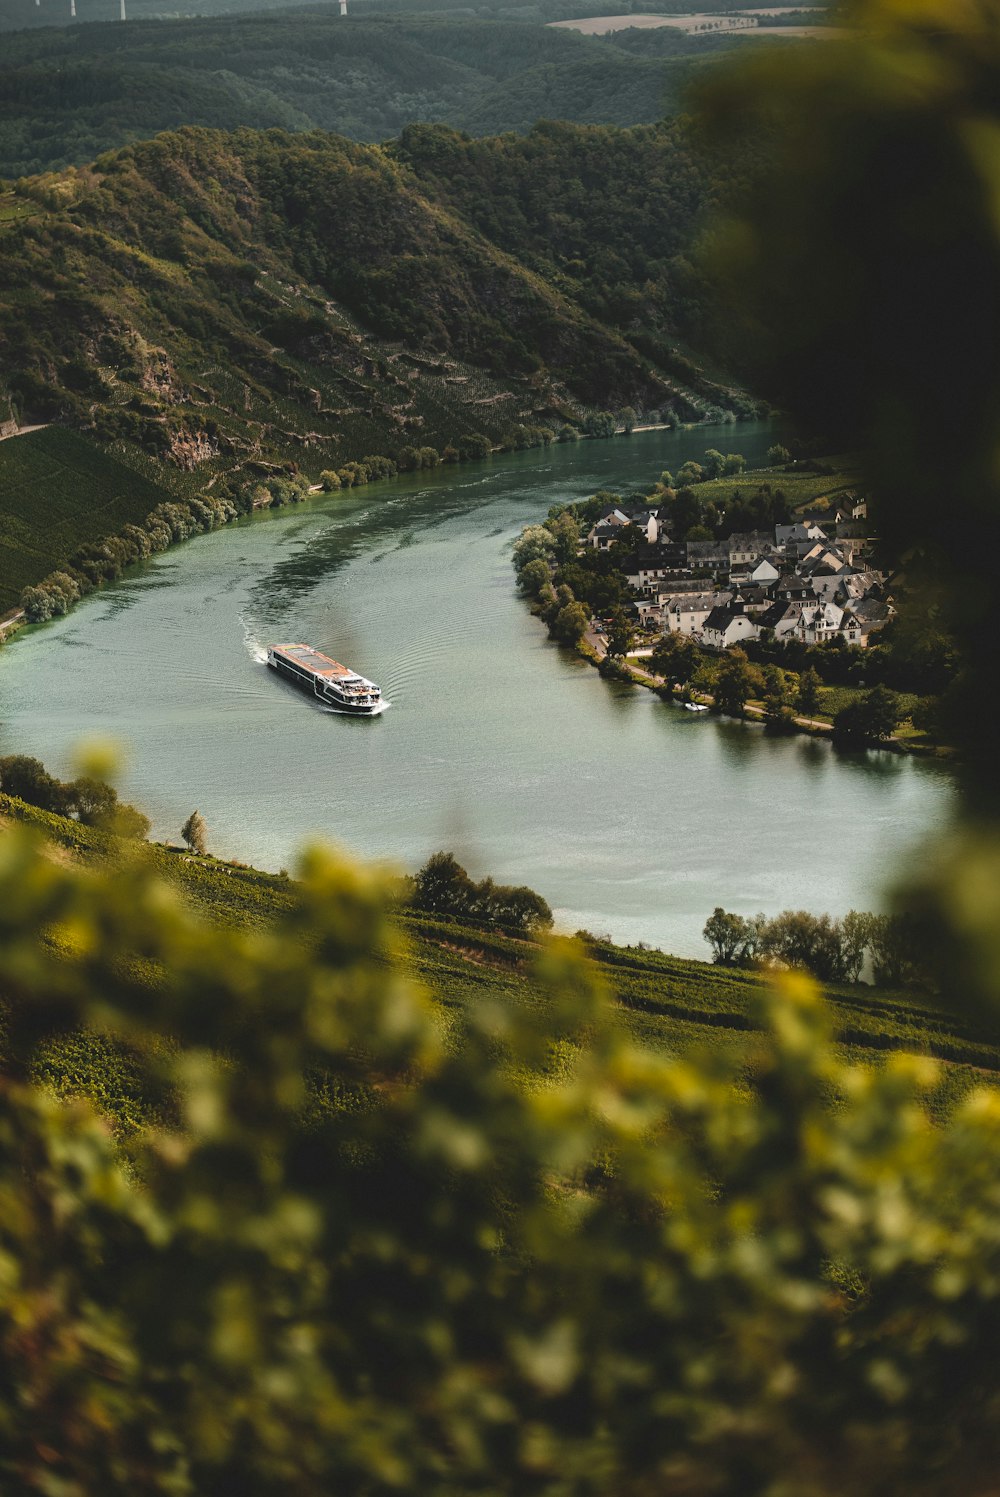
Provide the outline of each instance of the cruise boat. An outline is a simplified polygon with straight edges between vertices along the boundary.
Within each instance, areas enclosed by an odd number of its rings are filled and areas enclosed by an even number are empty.
[[[378,686],[306,644],[292,643],[267,647],[267,664],[324,704],[338,711],[361,715],[372,715],[382,709],[381,691]]]

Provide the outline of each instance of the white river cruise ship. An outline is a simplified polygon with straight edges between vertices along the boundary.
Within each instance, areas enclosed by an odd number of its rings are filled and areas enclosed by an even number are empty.
[[[306,644],[292,643],[267,647],[267,664],[326,705],[338,711],[361,715],[373,715],[382,709],[381,691],[378,686]]]

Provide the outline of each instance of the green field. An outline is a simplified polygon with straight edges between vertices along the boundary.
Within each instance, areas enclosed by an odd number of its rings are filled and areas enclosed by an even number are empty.
[[[116,531],[125,523],[141,521],[156,505],[172,497],[169,491],[139,474],[87,438],[65,428],[53,426],[0,442],[0,614],[16,607],[23,588],[36,582],[60,565],[81,544]]]
[[[726,504],[738,490],[746,496],[765,484],[785,494],[790,510],[795,511],[805,508],[825,508],[823,501],[829,501],[829,507],[834,508],[844,493],[857,492],[863,478],[856,464],[846,457],[826,459],[815,465],[824,471],[810,471],[807,464],[749,470],[739,476],[707,480],[698,484],[696,490],[699,501]],[[739,450],[738,430],[733,433],[733,446]]]
[[[617,1005],[621,1022],[637,1042],[676,1056],[712,1048],[752,1067],[755,1045],[755,997],[765,979],[759,975],[670,956],[656,950],[592,942],[587,948]],[[1000,1046],[971,1022],[940,1010],[929,995],[849,985],[827,987],[840,1046],[852,1060],[878,1065],[894,1050],[930,1055],[946,1063],[934,1106],[944,1110],[985,1075],[1000,1078]],[[484,1000],[499,1004],[534,1005],[540,997],[532,975],[539,948],[531,943],[399,907],[396,919],[406,942],[407,965],[448,1013]],[[296,900],[296,884],[288,878],[152,844],[147,854],[165,880],[177,887],[204,918],[223,925],[263,928]],[[93,1048],[76,1038],[49,1048],[43,1056],[44,1073],[59,1092],[79,1090],[104,1100],[124,1127],[134,1121],[141,1085],[134,1056],[108,1053],[104,1043]],[[90,863],[106,855],[107,841],[101,833],[0,796],[0,823],[17,820],[43,829],[65,854]]]

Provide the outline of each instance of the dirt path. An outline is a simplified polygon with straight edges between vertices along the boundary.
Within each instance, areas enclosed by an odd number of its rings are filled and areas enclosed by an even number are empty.
[[[25,616],[24,610],[18,610],[0,622],[0,639],[24,620]]]
[[[45,429],[51,423],[40,423],[38,424],[24,426],[12,432],[0,433],[0,441],[7,440],[40,430]]]

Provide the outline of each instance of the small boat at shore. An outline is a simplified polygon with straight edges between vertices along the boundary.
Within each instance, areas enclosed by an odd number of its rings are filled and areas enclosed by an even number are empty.
[[[686,710],[697,713],[704,713],[709,710],[707,705],[688,701],[683,704]]]
[[[294,643],[267,646],[267,665],[333,710],[359,715],[373,715],[382,709],[381,690],[377,685],[308,645]]]

